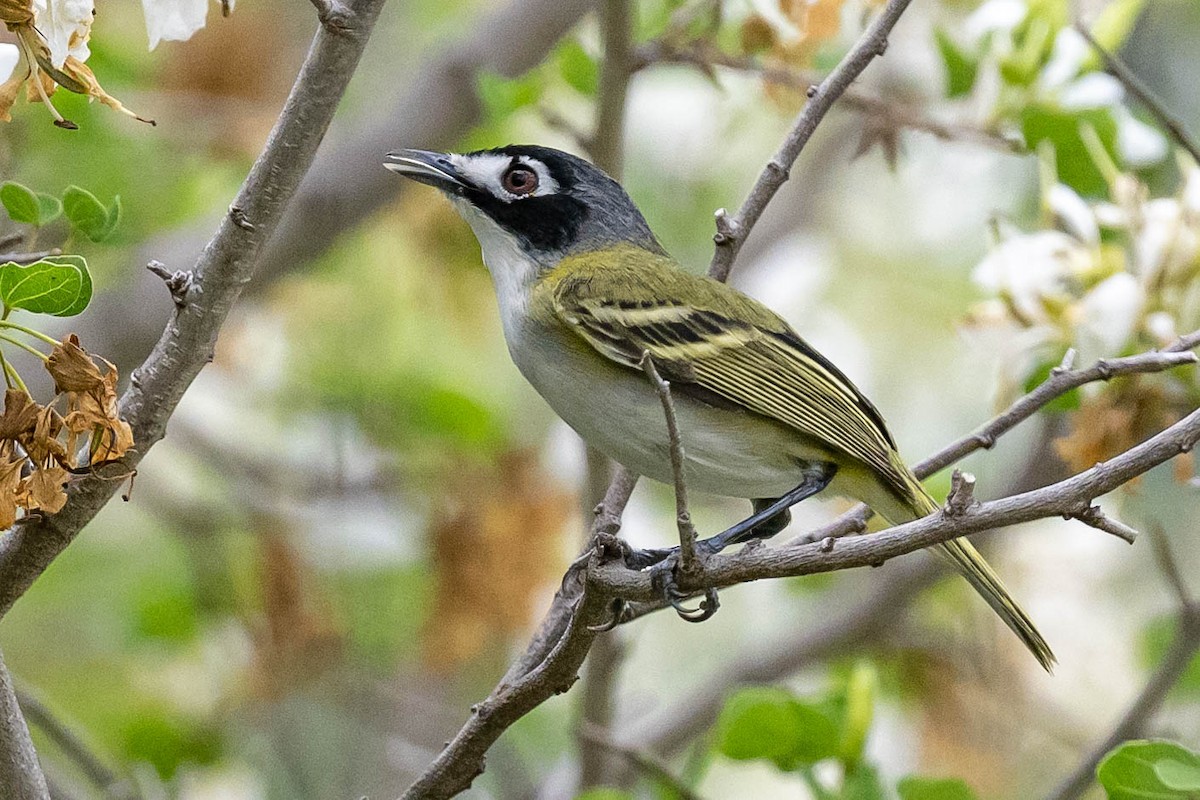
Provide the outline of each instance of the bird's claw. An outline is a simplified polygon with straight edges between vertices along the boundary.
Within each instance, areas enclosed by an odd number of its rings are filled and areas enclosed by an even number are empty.
[[[712,617],[719,608],[719,599],[716,588],[709,587],[704,590],[704,597],[696,608],[684,605],[691,595],[679,588],[676,573],[678,562],[677,554],[672,554],[654,565],[652,569],[652,585],[660,591],[664,600],[675,609],[680,618],[690,622],[702,622]]]
[[[610,618],[604,622],[597,625],[588,626],[589,631],[595,633],[601,633],[613,630],[626,619],[626,616],[630,609],[629,603],[621,598],[613,598],[610,607]]]

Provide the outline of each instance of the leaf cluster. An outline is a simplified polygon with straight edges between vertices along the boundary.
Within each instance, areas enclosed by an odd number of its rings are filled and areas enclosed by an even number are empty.
[[[110,238],[117,227],[121,216],[121,204],[119,196],[114,197],[111,205],[106,207],[94,194],[78,186],[68,185],[60,197],[38,192],[20,183],[7,181],[0,185],[0,200],[9,216],[15,222],[42,227],[64,215],[73,228],[93,242],[100,242]]]

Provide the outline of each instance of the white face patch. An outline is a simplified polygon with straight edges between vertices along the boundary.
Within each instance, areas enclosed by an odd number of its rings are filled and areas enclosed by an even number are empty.
[[[465,180],[487,191],[507,203],[530,197],[538,197],[554,194],[560,189],[546,165],[537,159],[525,155],[514,157],[496,153],[486,153],[473,155],[451,154],[449,157],[455,168]],[[503,187],[502,178],[514,163],[524,166],[534,171],[538,179],[537,188],[531,193],[523,195],[514,194]]]

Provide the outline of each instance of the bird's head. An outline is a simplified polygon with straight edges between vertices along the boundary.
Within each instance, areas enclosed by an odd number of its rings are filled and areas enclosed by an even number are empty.
[[[628,243],[661,254],[662,249],[636,206],[619,184],[590,162],[560,150],[532,145],[511,145],[499,148],[460,154],[407,149],[388,153],[384,162],[385,168],[445,192],[472,227],[486,252],[499,238],[507,244],[515,244],[527,257],[547,268],[563,257]]]

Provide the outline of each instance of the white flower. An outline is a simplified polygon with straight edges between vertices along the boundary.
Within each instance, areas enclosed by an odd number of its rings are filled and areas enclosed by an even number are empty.
[[[1125,271],[1110,276],[1092,289],[1084,298],[1079,311],[1077,343],[1081,358],[1084,363],[1096,357],[1119,352],[1131,337],[1144,307],[1145,295],[1142,287],[1134,276]]]
[[[1100,234],[1096,216],[1092,209],[1074,190],[1063,184],[1054,184],[1046,195],[1047,206],[1062,229],[1085,244],[1094,245],[1099,244]]]
[[[993,293],[1005,295],[1026,323],[1047,322],[1050,318],[1045,301],[1064,297],[1072,278],[1087,271],[1092,265],[1092,252],[1073,237],[1056,230],[1049,230],[1009,238],[993,249],[974,270],[973,279],[983,288]]]
[[[1169,146],[1166,137],[1156,128],[1141,121],[1124,105],[1113,106],[1113,111],[1117,124],[1117,143],[1122,161],[1127,168],[1140,168],[1159,163],[1168,156]]]
[[[153,50],[161,40],[180,41],[189,39],[194,33],[205,26],[209,0],[142,0],[149,41],[149,49]]]
[[[1067,27],[1060,30],[1055,39],[1051,55],[1039,76],[1039,85],[1045,90],[1051,91],[1062,88],[1078,75],[1090,50],[1088,43],[1079,33],[1072,28]]]
[[[87,43],[95,11],[93,0],[33,0],[32,7],[35,17],[35,27],[46,41],[50,51],[50,60],[54,67],[61,68],[68,56],[73,56],[80,61],[86,61],[90,54]]]
[[[16,44],[0,43],[0,82],[6,81],[10,78],[20,59],[20,49]]]
[[[1060,106],[1066,110],[1083,110],[1095,108],[1117,107],[1124,98],[1124,91],[1119,81],[1105,73],[1092,72],[1083,76],[1064,87],[1059,98]]]
[[[1174,318],[1168,313],[1164,311],[1156,311],[1147,316],[1144,324],[1147,331],[1153,337],[1159,346],[1166,346],[1178,338],[1177,328]]]
[[[1000,31],[1010,31],[1024,20],[1029,11],[1028,7],[1023,0],[989,0],[968,17],[964,25],[964,29],[967,35],[976,41],[988,33]]]
[[[1142,207],[1142,225],[1134,244],[1135,263],[1143,283],[1149,285],[1162,273],[1169,274],[1177,270],[1189,268],[1200,254],[1200,235],[1194,220],[1189,220],[1182,203],[1175,198],[1158,198],[1145,203]]]

